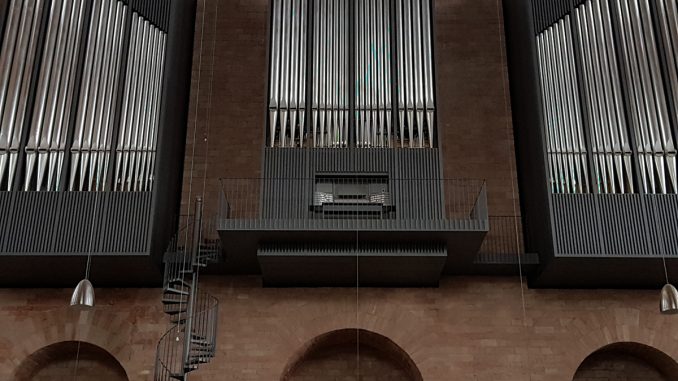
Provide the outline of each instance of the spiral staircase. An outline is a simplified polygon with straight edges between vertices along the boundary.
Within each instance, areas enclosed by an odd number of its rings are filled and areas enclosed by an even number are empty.
[[[199,271],[211,263],[218,262],[221,252],[218,240],[211,241],[203,238],[203,233],[208,225],[202,218],[202,201],[199,197],[196,201],[194,217],[178,233],[172,240],[164,257],[165,269],[162,301],[164,312],[169,315],[171,327],[161,338],[157,347],[154,381],[187,380],[188,373],[196,370],[203,364],[210,362],[215,357],[219,300],[199,288]]]

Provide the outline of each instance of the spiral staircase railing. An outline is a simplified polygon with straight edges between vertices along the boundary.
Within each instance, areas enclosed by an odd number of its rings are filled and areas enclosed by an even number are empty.
[[[196,370],[203,364],[210,362],[216,353],[216,343],[219,305],[217,298],[199,289],[199,271],[211,263],[217,262],[221,254],[219,240],[205,238],[204,232],[209,231],[210,222],[202,220],[202,200],[197,199],[193,219],[183,226],[169,244],[164,260],[165,267],[162,302],[164,312],[170,316],[171,327],[160,339],[157,346],[154,381],[185,381],[188,373]]]

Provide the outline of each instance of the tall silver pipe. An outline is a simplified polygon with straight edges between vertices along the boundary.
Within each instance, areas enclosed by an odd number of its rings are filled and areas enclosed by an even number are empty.
[[[435,114],[433,74],[433,55],[431,37],[431,8],[430,0],[423,0],[422,6],[423,34],[424,61],[425,79],[425,98],[427,121],[428,134],[430,147],[434,147],[434,134],[433,127],[435,122],[434,119]]]
[[[52,70],[55,65],[55,53],[57,46],[57,39],[65,23],[65,12],[62,8],[61,0],[54,0],[50,8],[45,43],[38,81],[38,86],[33,113],[29,138],[26,147],[26,165],[24,186],[24,190],[28,191],[35,167],[37,163],[38,151],[41,141],[45,140],[49,141],[49,136],[42,136],[50,133],[45,123],[45,118],[47,103],[47,97],[50,87],[50,79],[54,78]],[[38,165],[38,178],[36,190],[39,190],[44,172],[44,166]],[[39,161],[46,167],[46,161],[44,158]]]
[[[404,23],[405,43],[405,71],[406,93],[406,116],[408,127],[409,137],[409,147],[413,149],[415,140],[414,136],[415,132],[414,125],[414,95],[413,50],[412,46],[413,36],[411,25],[412,18],[411,13],[411,5],[410,1],[405,1],[404,8],[404,15],[403,19]]]
[[[561,20],[554,28],[551,41],[553,51],[555,55],[553,63],[554,67],[555,80],[557,84],[556,93],[556,99],[558,103],[559,117],[559,124],[556,131],[558,138],[558,142],[560,149],[560,154],[566,168],[567,180],[567,193],[574,193],[577,182],[577,177],[572,156],[572,145],[570,139],[569,129],[572,122],[569,111],[569,100],[565,91],[565,82],[563,66],[564,57],[561,48],[561,40],[563,32],[563,21]]]
[[[563,149],[561,137],[561,132],[563,128],[563,111],[562,102],[560,98],[557,64],[558,58],[556,57],[557,53],[554,42],[555,38],[554,36],[557,32],[556,26],[551,26],[548,32],[546,41],[548,48],[547,60],[548,64],[551,87],[552,114],[554,117],[551,131],[554,149],[559,169],[559,180],[561,192],[565,193],[569,193],[570,189],[570,181],[569,168],[563,154]]]
[[[418,139],[417,140],[419,148],[423,148],[425,143],[424,140],[424,128],[423,124],[424,118],[424,92],[423,88],[424,84],[423,71],[422,46],[421,25],[421,16],[420,1],[418,0],[413,2],[413,45],[414,53],[413,57],[414,65],[413,64],[414,72],[413,81],[415,85],[415,102],[417,130]]]
[[[391,66],[391,32],[391,18],[390,1],[385,0],[384,3],[384,78],[385,89],[386,125],[386,137],[387,141],[386,146],[390,148],[393,146],[392,129],[392,114],[393,106],[391,97],[392,95],[391,85],[392,81]]]
[[[161,35],[161,45],[160,50],[158,53],[158,73],[155,92],[157,93],[154,108],[154,121],[153,136],[151,142],[151,150],[152,154],[150,160],[148,173],[149,173],[147,190],[151,190],[154,182],[155,165],[157,146],[157,138],[160,125],[160,107],[163,90],[165,60],[167,37],[164,31]]]
[[[272,24],[271,63],[270,83],[269,114],[269,145],[273,148],[277,128],[278,118],[280,70],[280,39],[281,17],[281,2],[284,0],[274,0]]]
[[[73,32],[74,26],[79,29],[77,18],[79,7],[78,1],[64,0],[63,5],[60,26],[58,34],[59,36],[55,54],[54,67],[50,81],[50,86],[45,114],[45,120],[47,132],[39,143],[39,148],[43,151],[44,163],[38,163],[38,174],[36,190],[42,190],[43,179],[46,175],[47,179],[46,190],[54,190],[54,170],[59,156],[54,150],[61,138],[62,121],[58,120],[60,111],[59,109],[60,103],[64,101],[67,96],[68,84],[68,78],[65,74],[69,69],[69,40],[76,38]]]
[[[15,45],[19,30],[23,30],[23,24],[25,24],[25,11],[22,12],[23,0],[13,0],[10,6],[5,27],[2,48],[0,51],[0,183],[3,180],[7,163],[10,140],[10,124],[3,123],[4,117],[5,102],[10,91],[10,75],[12,70],[15,53]]]
[[[104,190],[106,185],[105,181],[108,179],[108,171],[110,156],[112,135],[114,131],[114,114],[117,107],[117,97],[119,84],[120,80],[119,75],[120,70],[123,45],[123,33],[127,12],[127,6],[120,1],[117,1],[115,32],[113,38],[113,49],[111,59],[112,64],[109,68],[109,86],[107,90],[108,97],[106,105],[106,110],[104,118],[104,129],[103,138],[99,146],[99,166],[97,170],[100,186],[100,190]]]
[[[63,79],[65,95],[59,98],[59,103],[57,107],[55,126],[55,138],[52,140],[48,180],[48,190],[57,190],[61,181],[61,177],[66,147],[66,139],[68,132],[67,127],[71,125],[71,120],[75,117],[71,112],[71,104],[76,101],[74,95],[76,86],[75,79],[75,73],[77,69],[77,59],[79,51],[80,42],[84,32],[83,30],[85,7],[82,0],[76,0],[71,15],[71,23],[66,51],[66,60],[64,64]]]
[[[544,32],[537,37],[537,43],[541,89],[542,89],[542,106],[544,114],[544,131],[546,147],[547,160],[548,162],[550,183],[552,192],[558,192],[557,181],[557,170],[554,159],[551,137],[551,111],[549,105],[551,97],[547,81],[549,77],[549,74],[545,57],[544,35],[548,32]]]
[[[575,175],[575,182],[572,187],[572,193],[580,193],[583,186],[583,178],[579,147],[577,139],[577,131],[578,121],[576,118],[575,94],[572,90],[572,79],[570,76],[570,63],[572,59],[572,52],[568,50],[567,41],[567,32],[569,28],[569,16],[566,16],[561,22],[559,38],[560,52],[562,59],[561,64],[561,84],[566,102],[569,123],[566,127],[566,133],[568,153],[573,164],[573,171]]]
[[[320,0],[320,44],[319,69],[320,73],[319,80],[319,147],[325,147],[325,139],[326,131],[325,127],[326,123],[326,118],[327,96],[326,89],[328,85],[327,82],[327,64],[326,60],[327,48],[327,0]]]
[[[584,70],[585,86],[588,96],[588,108],[590,115],[592,138],[593,136],[593,152],[595,159],[597,172],[598,186],[603,193],[608,193],[607,167],[605,157],[605,146],[600,133],[601,125],[600,111],[598,105],[598,94],[594,72],[594,66],[592,56],[592,47],[590,36],[587,12],[587,5],[585,4],[578,9],[581,46],[583,50],[582,54],[586,66],[586,70]]]
[[[152,113],[155,94],[154,91],[156,79],[157,52],[160,44],[160,34],[157,28],[151,26],[151,30],[150,45],[147,52],[147,63],[146,76],[147,80],[146,89],[147,96],[145,102],[146,107],[144,108],[143,123],[144,127],[142,131],[138,148],[140,155],[137,174],[136,190],[140,191],[144,189],[147,183],[146,165],[149,153],[149,142],[153,127],[152,122],[153,117]]]
[[[567,61],[568,71],[568,77],[567,82],[569,91],[573,100],[574,116],[575,124],[573,127],[574,131],[573,135],[576,141],[575,145],[579,158],[579,164],[583,182],[580,191],[583,193],[588,193],[589,186],[588,169],[588,159],[586,153],[586,146],[584,137],[581,106],[578,92],[579,86],[579,82],[576,71],[573,40],[572,33],[572,29],[570,21],[570,16],[566,16],[566,27],[565,31],[566,45],[566,51],[569,58]]]
[[[668,164],[668,157],[671,156],[675,157],[676,151],[670,127],[669,112],[664,91],[663,84],[661,80],[662,76],[656,44],[656,40],[652,26],[652,19],[649,2],[643,1],[640,5],[640,11],[647,50],[649,71],[652,77],[652,89],[655,96],[655,107],[657,115],[658,140],[661,142],[662,153],[659,157],[662,162],[661,166],[663,167]],[[675,165],[672,169],[667,167],[667,172],[660,175],[660,179],[664,181],[662,192],[667,193],[669,188],[666,182],[666,174],[668,174],[671,181],[675,180]],[[671,188],[675,189],[675,181]]]
[[[75,182],[79,173],[80,159],[87,126],[92,124],[88,122],[88,109],[89,99],[92,95],[90,93],[90,84],[98,79],[93,79],[93,72],[96,44],[98,33],[99,25],[102,21],[103,14],[102,10],[103,2],[95,2],[93,6],[85,62],[81,85],[78,108],[78,113],[75,132],[71,149],[71,156],[72,154],[69,187],[69,191],[77,190]]]
[[[152,40],[152,33],[153,27],[148,20],[144,20],[144,36],[142,40],[142,50],[143,64],[140,69],[141,86],[139,87],[137,101],[134,132],[132,136],[130,170],[128,174],[129,183],[132,191],[138,191],[141,179],[139,174],[142,149],[142,138],[147,127],[145,124],[144,113],[148,99],[148,90],[150,86],[150,74],[149,70],[150,66],[149,58],[153,41]]]
[[[280,120],[279,143],[284,148],[287,133],[288,121],[288,114],[290,102],[289,97],[290,79],[291,37],[291,0],[284,0],[282,6],[282,23],[281,46],[281,76],[280,109],[281,107]]]
[[[299,84],[298,77],[298,68],[300,59],[299,52],[299,23],[300,25],[299,13],[300,9],[299,0],[290,0],[292,11],[291,18],[290,53],[290,84],[289,88],[290,94],[290,101],[289,105],[290,109],[290,137],[288,145],[293,148],[295,144],[296,126],[297,121],[298,97]]]
[[[313,35],[313,41],[314,45],[313,50],[313,63],[312,104],[312,133],[313,147],[317,147],[319,142],[318,137],[319,119],[318,121],[319,113],[319,92],[320,78],[319,74],[320,60],[320,56],[319,52],[320,46],[320,13],[319,0],[314,0],[313,6],[314,12],[314,21],[313,26],[314,30]]]
[[[644,110],[644,97],[640,84],[641,83],[635,46],[627,2],[616,0],[617,16],[620,22],[621,33],[624,37],[620,44],[624,65],[626,78],[630,88],[629,95],[632,105],[629,110],[630,120],[636,139],[640,165],[640,176],[645,192],[654,192],[654,185],[650,186],[649,180],[650,176],[654,182],[654,170],[648,167],[646,158],[652,157],[649,141],[646,136],[647,126],[647,119]]]
[[[124,96],[121,115],[116,156],[115,175],[115,189],[119,191],[125,191],[124,184],[125,170],[127,159],[127,151],[129,148],[129,131],[131,127],[131,117],[133,113],[133,108],[137,78],[137,67],[139,59],[138,52],[138,47],[140,43],[140,39],[141,29],[140,25],[141,19],[135,11],[132,16],[130,37],[130,41],[128,49],[128,64],[126,72]]]
[[[673,97],[673,110],[674,120],[678,120],[678,2],[673,0],[659,0],[659,14],[661,34],[667,54],[666,55],[669,87]],[[678,183],[676,163],[676,154],[669,152],[667,155],[667,167],[669,171],[672,187],[674,193],[678,192]]]
[[[301,0],[300,8],[300,35],[299,37],[300,49],[299,82],[299,103],[298,107],[299,119],[299,147],[303,147],[305,136],[305,119],[306,97],[306,82],[307,72],[306,68],[307,62],[306,46],[307,42],[307,18],[306,14],[308,6],[307,0]]]
[[[397,40],[398,73],[397,71],[398,83],[398,105],[399,133],[400,146],[404,147],[405,124],[406,94],[405,85],[406,87],[405,74],[405,62],[404,58],[405,54],[405,43],[404,24],[403,20],[404,14],[402,1],[396,1],[397,8],[396,11],[396,26],[398,33]]]

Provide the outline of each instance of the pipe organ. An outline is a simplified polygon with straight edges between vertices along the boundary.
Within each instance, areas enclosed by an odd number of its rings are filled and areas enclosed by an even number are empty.
[[[675,138],[678,128],[678,0],[588,0],[537,36],[537,44],[545,122],[545,136],[552,191],[558,193],[584,193],[592,191],[599,193],[674,193],[678,192]],[[587,181],[588,174],[591,178],[590,187]]]
[[[38,38],[45,0],[13,0],[9,8],[0,59],[0,108],[0,184],[9,184],[3,188],[9,188],[15,177],[20,148],[28,106],[28,99],[38,47]]]
[[[430,0],[272,0],[268,133],[267,144],[271,147],[310,147],[339,148],[344,147],[377,148],[406,147],[417,148],[434,147],[435,113],[434,82]]]
[[[2,41],[0,64],[0,187],[4,190],[47,191],[147,191],[152,189],[162,92],[166,46],[165,26],[168,22],[169,2],[141,0],[12,0],[8,9]]]

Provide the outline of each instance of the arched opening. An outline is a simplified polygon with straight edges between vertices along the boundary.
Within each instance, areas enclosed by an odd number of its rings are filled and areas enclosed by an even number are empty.
[[[678,380],[678,363],[665,353],[646,345],[629,342],[621,342],[608,345],[592,353],[581,363],[574,376],[573,381],[590,381],[597,380],[620,381],[669,381]]]
[[[128,381],[125,370],[117,360],[107,351],[95,345],[86,342],[66,341],[44,347],[27,357],[20,365],[15,373],[15,381],[70,381],[74,380],[83,381]]]
[[[423,381],[421,374],[413,361],[407,353],[389,338],[370,331],[354,329],[343,329],[324,334],[313,339],[300,350],[289,363],[281,377],[282,381],[312,381],[331,379],[351,380],[398,381]]]

